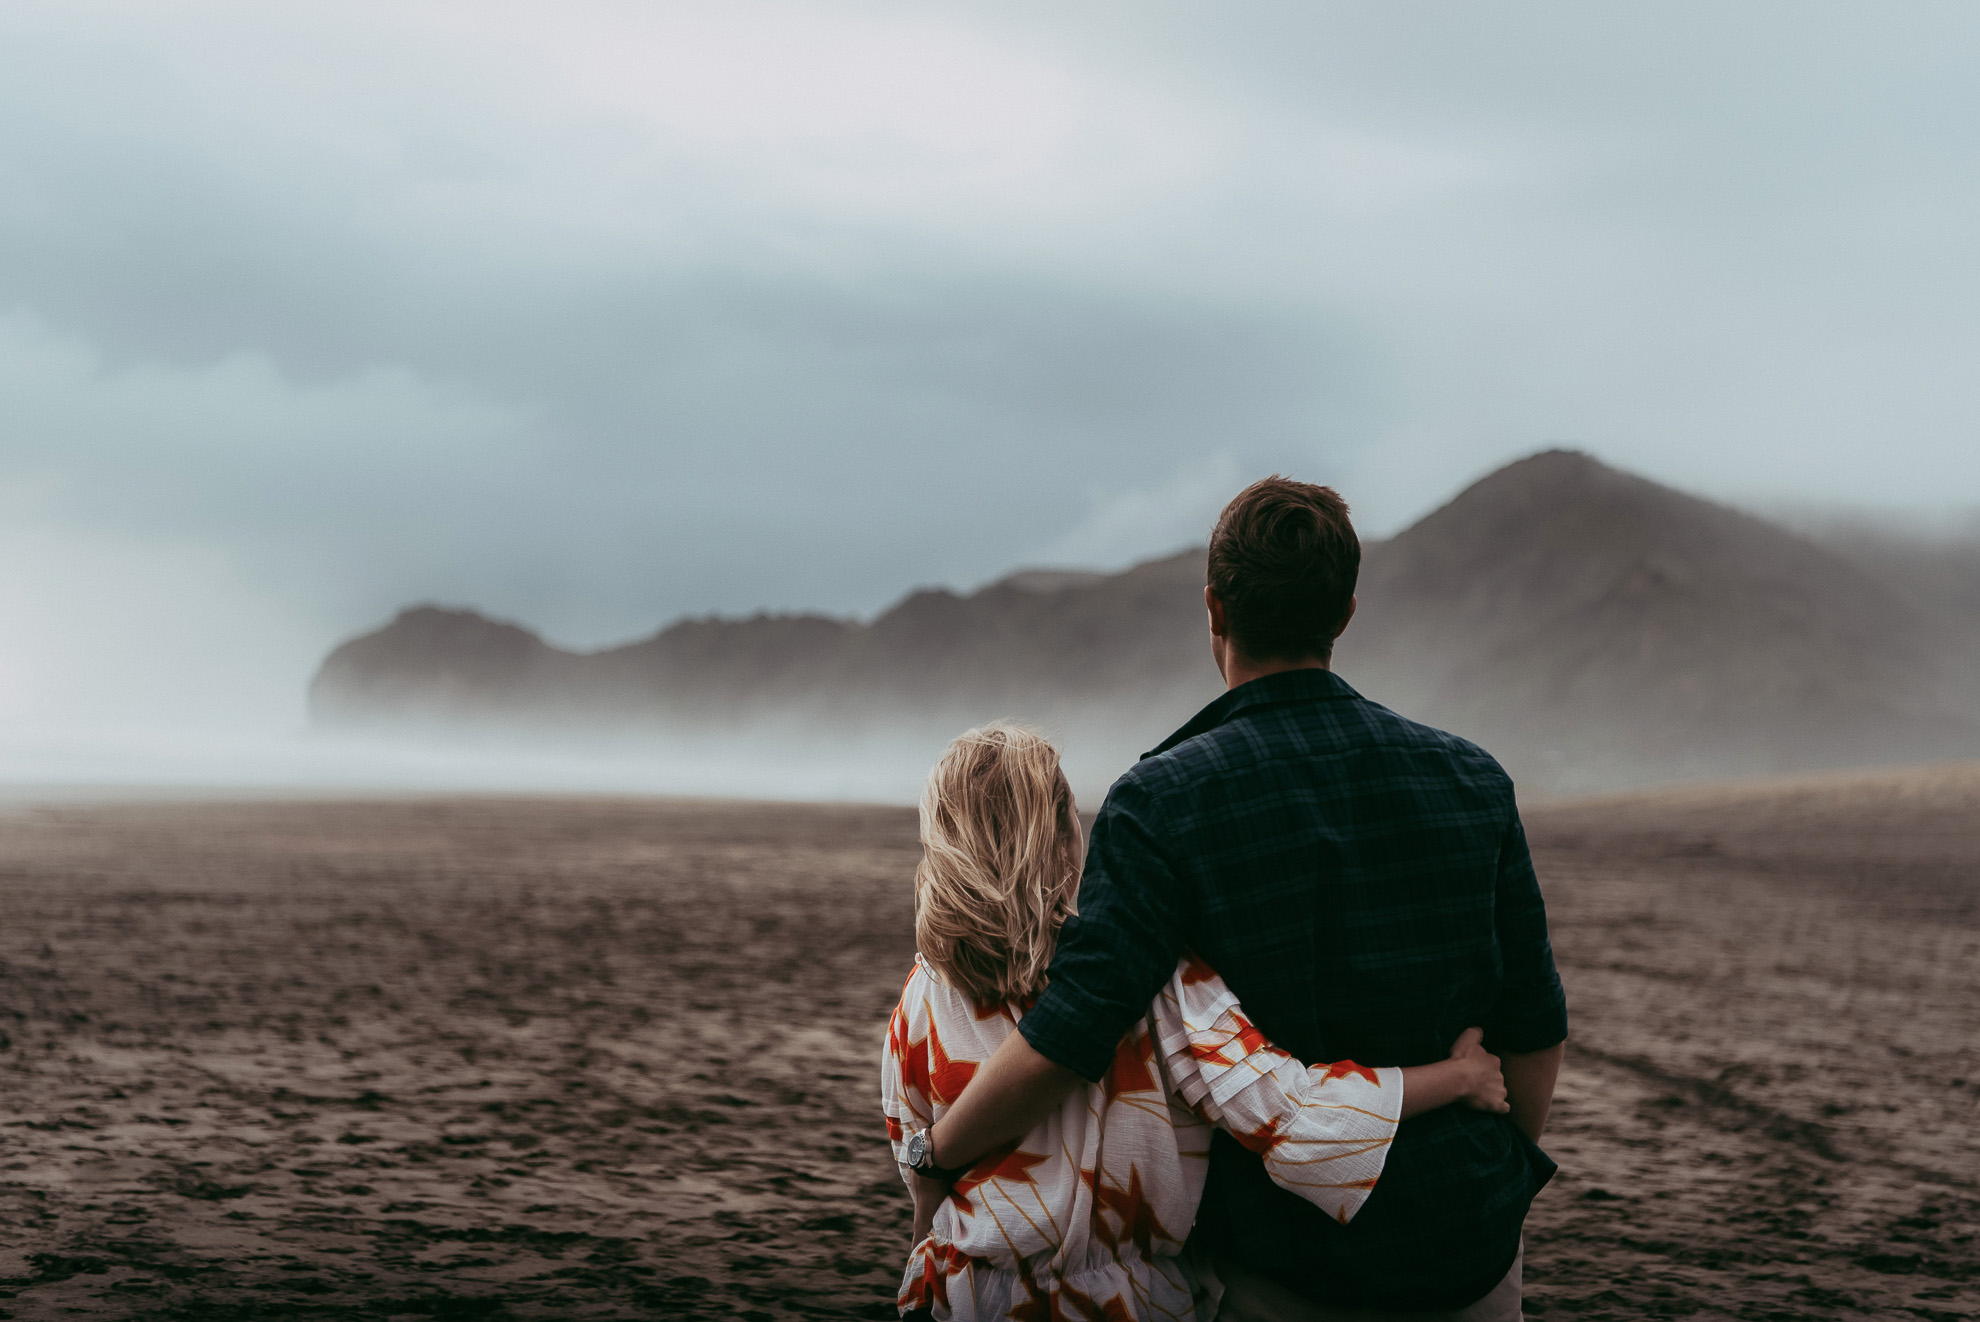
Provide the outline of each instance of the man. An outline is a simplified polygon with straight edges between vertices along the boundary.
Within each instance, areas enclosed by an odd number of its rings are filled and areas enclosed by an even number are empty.
[[[1247,487],[1224,511],[1210,540],[1206,597],[1214,657],[1229,690],[1114,784],[1094,824],[1076,915],[1064,925],[1043,995],[927,1138],[929,1176],[915,1190],[924,1209],[945,1193],[940,1176],[1023,1134],[1082,1079],[1100,1079],[1123,1032],[1140,1017],[1186,947],[1219,971],[1266,1035],[1301,1059],[1411,1065],[1439,1061],[1466,1026],[1482,1025],[1506,1075],[1510,1116],[1451,1106],[1405,1121],[1363,1211],[1345,1227],[1269,1181],[1260,1159],[1220,1132],[1192,1243],[1213,1254],[1228,1288],[1221,1318],[1319,1318],[1431,1312],[1478,1322],[1520,1317],[1520,1230],[1528,1204],[1556,1168],[1538,1147],[1566,1034],[1565,1005],[1510,780],[1482,749],[1371,704],[1330,671],[1332,646],[1353,615],[1361,547],[1337,493],[1276,476]]]

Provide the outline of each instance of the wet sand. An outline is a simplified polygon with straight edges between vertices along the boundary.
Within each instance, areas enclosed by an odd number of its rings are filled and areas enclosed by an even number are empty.
[[[911,957],[908,881],[915,857],[912,813],[893,809],[606,799],[90,804],[8,809],[0,821],[0,1310],[16,1318],[888,1318],[908,1219],[877,1120],[875,1065],[885,1017]],[[1956,770],[1543,806],[1528,811],[1577,1033],[1547,1144],[1564,1166],[1529,1223],[1527,1311],[1535,1316],[1752,1318],[1980,1316],[1980,770]]]

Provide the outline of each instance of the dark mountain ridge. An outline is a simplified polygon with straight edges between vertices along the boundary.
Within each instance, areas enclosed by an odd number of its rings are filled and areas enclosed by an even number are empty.
[[[1560,450],[1499,469],[1394,539],[1367,544],[1358,615],[1336,653],[1337,669],[1366,694],[1410,716],[1479,740],[1533,788],[1578,791],[1666,780],[1980,754],[1980,685],[1973,681],[1976,629],[1938,585],[1965,580],[1914,573]],[[894,730],[925,751],[966,725],[1003,716],[1037,721],[1062,739],[1072,761],[1103,781],[1221,690],[1205,640],[1200,549],[1107,575],[1026,570],[971,594],[918,590],[869,623],[806,614],[682,620],[639,642],[586,654],[556,649],[523,627],[423,605],[331,653],[311,686],[311,715],[320,726],[641,740],[671,732],[766,731],[817,740]]]
[[[1911,594],[1842,553],[1752,515],[1680,493],[1572,453],[1551,451],[1499,470],[1372,553],[1362,581],[1363,616],[1342,640],[1336,664],[1372,697],[1475,738],[1545,783],[1571,788],[1980,753],[1980,693],[1969,679],[1970,643]]]

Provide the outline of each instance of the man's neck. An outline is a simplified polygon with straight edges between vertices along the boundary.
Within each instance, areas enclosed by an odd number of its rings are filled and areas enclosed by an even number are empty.
[[[1228,648],[1223,652],[1221,668],[1228,690],[1272,674],[1295,670],[1331,670],[1331,656],[1289,659],[1256,660],[1242,654],[1235,649]]]

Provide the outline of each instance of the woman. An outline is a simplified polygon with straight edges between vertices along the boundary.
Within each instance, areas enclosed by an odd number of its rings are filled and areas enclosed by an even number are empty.
[[[1449,1060],[1423,1067],[1370,1069],[1350,1061],[1303,1066],[1261,1036],[1214,970],[1186,956],[1139,1025],[1123,1038],[1107,1078],[1079,1090],[1025,1138],[976,1162],[917,1235],[897,1302],[902,1312],[961,1319],[1079,1316],[1114,1319],[1214,1317],[1219,1289],[1210,1272],[1183,1255],[1206,1175],[1211,1125],[1222,1127],[1262,1158],[1273,1180],[1347,1223],[1377,1183],[1398,1120],[1456,1101],[1502,1112],[1505,1094],[1497,1063],[1469,1029]],[[1074,907],[1082,850],[1074,801],[1053,746],[1028,729],[999,725],[968,731],[950,746],[932,772],[920,805],[923,858],[915,874],[917,958],[891,1021],[882,1066],[882,1108],[904,1179],[911,1179],[906,1144],[951,1106],[1042,989],[1058,928]]]

